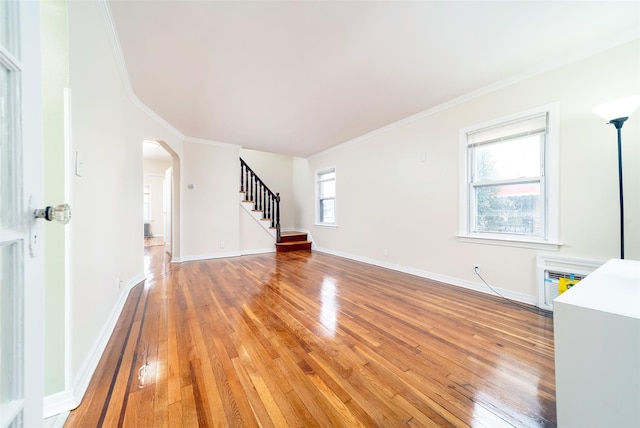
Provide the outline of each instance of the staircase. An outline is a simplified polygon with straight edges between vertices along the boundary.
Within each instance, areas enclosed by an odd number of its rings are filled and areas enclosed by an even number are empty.
[[[281,232],[280,221],[280,195],[271,191],[246,163],[240,157],[240,184],[241,204],[269,233],[273,235],[276,241],[276,252],[295,251],[311,251],[311,241],[307,241],[307,234],[300,232]]]
[[[301,232],[281,232],[281,240],[275,244],[277,252],[302,251],[311,251],[312,242],[307,239],[307,233]]]

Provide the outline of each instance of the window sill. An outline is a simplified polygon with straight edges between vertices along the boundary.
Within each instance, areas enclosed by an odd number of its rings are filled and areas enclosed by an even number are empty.
[[[509,237],[495,236],[460,235],[457,235],[458,241],[460,242],[503,246],[521,248],[535,249],[549,251],[558,251],[563,244],[558,242],[545,241],[518,239]]]
[[[335,224],[317,223],[314,224],[315,227],[331,229],[337,229],[339,225]]]

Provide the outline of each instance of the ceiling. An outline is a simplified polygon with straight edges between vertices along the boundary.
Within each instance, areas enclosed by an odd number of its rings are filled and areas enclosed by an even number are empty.
[[[171,162],[172,158],[170,154],[155,141],[144,140],[143,143],[143,159],[150,160],[166,162]]]
[[[134,93],[143,103],[187,137],[240,145],[247,148],[305,157],[442,104],[489,85],[540,71],[596,52],[640,36],[640,1],[417,1],[204,1],[174,0],[168,1],[108,0]]]

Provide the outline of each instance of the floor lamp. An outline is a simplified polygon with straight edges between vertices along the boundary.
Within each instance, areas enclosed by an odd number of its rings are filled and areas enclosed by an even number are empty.
[[[618,151],[618,166],[619,188],[620,218],[620,258],[624,260],[624,215],[623,192],[622,155],[622,149],[621,130],[624,123],[640,104],[640,95],[634,95],[607,102],[600,105],[593,109],[593,112],[605,119],[609,123],[614,125],[617,131]]]

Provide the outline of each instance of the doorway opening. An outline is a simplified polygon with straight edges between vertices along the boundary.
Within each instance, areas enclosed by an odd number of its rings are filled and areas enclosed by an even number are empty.
[[[179,200],[177,194],[177,185],[176,174],[179,170],[179,160],[177,155],[165,142],[153,140],[143,140],[143,223],[142,227],[145,247],[156,246],[164,246],[166,252],[171,256],[175,255],[177,247],[175,243],[176,234],[174,225],[179,224],[176,219],[175,201]]]

